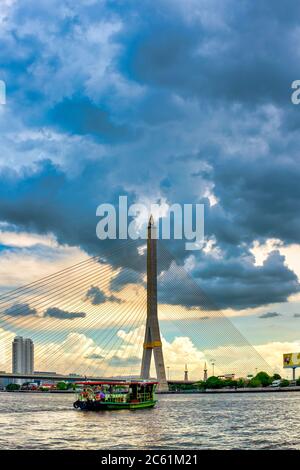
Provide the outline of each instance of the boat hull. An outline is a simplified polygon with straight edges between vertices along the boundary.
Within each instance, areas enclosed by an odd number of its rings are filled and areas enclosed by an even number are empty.
[[[144,402],[134,402],[116,403],[110,402],[88,401],[79,401],[79,400],[74,403],[74,408],[80,409],[86,411],[102,411],[113,410],[138,409],[151,408],[155,406],[156,400]]]

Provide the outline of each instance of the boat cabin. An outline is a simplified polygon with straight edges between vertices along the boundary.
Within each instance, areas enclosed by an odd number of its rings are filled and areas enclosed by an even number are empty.
[[[87,381],[76,383],[78,389],[78,396],[76,402],[74,403],[74,407],[86,410],[98,410],[121,409],[125,409],[146,408],[155,406],[156,401],[155,393],[157,382],[147,381]]]

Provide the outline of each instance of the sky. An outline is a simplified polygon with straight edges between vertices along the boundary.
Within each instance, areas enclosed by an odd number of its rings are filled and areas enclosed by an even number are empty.
[[[102,253],[114,281],[109,284],[91,283],[82,290],[76,326],[68,313],[36,311],[29,305],[17,314],[2,311],[1,331],[4,351],[1,368],[10,369],[10,343],[15,334],[24,333],[36,340],[36,350],[56,351],[61,360],[53,364],[40,360],[39,369],[54,366],[62,371],[70,358],[70,367],[94,366],[97,355],[103,357],[103,346],[87,325],[87,305],[122,308],[132,293],[134,302],[145,293],[144,264],[135,244],[129,243],[121,256],[121,244],[116,241],[102,244],[96,236],[96,207],[102,203],[117,204],[119,195],[127,195],[130,203],[202,203],[205,207],[205,243],[201,250],[188,252],[180,241],[171,241],[167,246],[175,260],[162,260],[159,275],[160,316],[166,363],[175,377],[182,377],[185,362],[196,376],[203,373],[204,362],[215,358],[219,373],[230,372],[240,363],[249,373],[255,370],[255,359],[248,365],[242,348],[249,342],[272,367],[282,371],[282,352],[300,351],[300,256],[299,177],[300,109],[291,102],[292,82],[300,78],[300,53],[298,45],[300,4],[291,0],[287,9],[282,1],[185,0],[128,1],[83,0],[76,2],[52,0],[34,1],[2,0],[0,7],[0,79],[6,83],[6,105],[0,105],[0,291],[5,292]],[[114,326],[123,354],[112,352],[110,371],[117,374],[116,356],[132,359],[131,368],[138,367],[138,355],[132,348],[143,339],[143,321],[138,318],[124,329]],[[53,342],[42,336],[50,324],[42,324],[45,316],[56,324],[62,335]],[[200,303],[198,286],[211,303],[208,313]],[[234,358],[223,365],[224,347]],[[223,323],[231,331],[228,336],[220,334]],[[78,362],[72,349],[75,342],[78,352]],[[216,327],[204,327],[212,319]],[[21,323],[26,316],[26,329]],[[60,308],[61,298],[54,308]]]

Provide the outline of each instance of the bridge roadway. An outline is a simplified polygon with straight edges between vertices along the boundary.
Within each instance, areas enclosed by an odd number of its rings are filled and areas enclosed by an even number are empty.
[[[0,371],[0,379],[4,378],[19,379],[24,379],[28,381],[40,380],[61,381],[68,381],[77,382],[89,380],[92,381],[105,381],[110,380],[122,382],[127,378],[101,377],[94,377],[74,375],[48,374],[26,374],[8,373]],[[168,384],[193,384],[195,381],[173,380],[168,380]],[[131,380],[139,380],[138,378],[134,378]]]

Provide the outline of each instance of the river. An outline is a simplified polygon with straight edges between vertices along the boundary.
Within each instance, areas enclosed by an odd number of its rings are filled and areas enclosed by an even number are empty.
[[[278,393],[237,395],[233,394],[219,395],[168,395],[160,396],[156,408],[147,410],[99,412],[84,412],[73,409],[74,395],[58,394],[0,393],[0,449],[7,449],[229,449],[300,449],[300,393]]]

